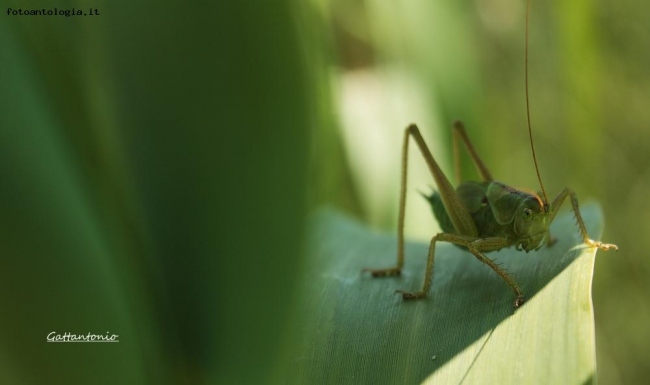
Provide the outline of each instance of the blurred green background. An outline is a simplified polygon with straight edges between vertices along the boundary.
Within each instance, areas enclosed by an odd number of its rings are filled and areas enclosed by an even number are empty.
[[[0,90],[0,304],[0,381],[11,383],[193,383],[258,383],[281,378],[276,359],[292,340],[288,321],[298,294],[294,292],[304,256],[302,240],[309,211],[324,204],[336,205],[377,229],[395,231],[402,129],[410,122],[418,123],[438,160],[451,176],[451,121],[461,119],[495,177],[514,186],[537,187],[526,135],[523,72],[525,1],[518,0],[433,1],[330,0],[187,3],[169,0],[161,2],[96,1],[100,17],[0,17]],[[530,76],[532,120],[542,176],[550,196],[569,185],[583,201],[595,198],[605,210],[606,229],[602,240],[619,244],[619,253],[598,253],[594,286],[599,381],[604,384],[639,383],[647,378],[650,311],[647,250],[650,225],[643,214],[650,187],[649,146],[650,100],[648,4],[626,0],[618,2],[533,2],[531,33]],[[414,191],[427,191],[432,184],[418,153],[412,152],[407,235],[424,240],[436,231],[428,206]],[[120,334],[120,344],[47,344],[44,338],[50,332]],[[61,1],[51,6],[87,8],[86,1]]]

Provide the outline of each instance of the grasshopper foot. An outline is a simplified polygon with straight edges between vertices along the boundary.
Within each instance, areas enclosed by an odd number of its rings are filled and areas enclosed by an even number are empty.
[[[525,300],[523,295],[518,295],[514,303],[514,308],[516,309],[520,307],[520,306],[524,304]]]
[[[366,268],[362,269],[362,273],[365,272],[370,272],[373,278],[374,277],[378,277],[399,276],[401,273],[401,268],[395,267],[391,268],[383,269],[370,269]]]
[[[425,297],[427,293],[422,292],[422,291],[414,293],[402,291],[403,290],[396,290],[395,293],[399,293],[401,294],[403,299],[406,300],[420,299]]]
[[[618,247],[614,244],[610,244],[599,242],[601,241],[595,241],[590,239],[586,242],[589,246],[594,247],[596,247],[602,250],[606,251],[612,249],[616,251],[618,251]]]

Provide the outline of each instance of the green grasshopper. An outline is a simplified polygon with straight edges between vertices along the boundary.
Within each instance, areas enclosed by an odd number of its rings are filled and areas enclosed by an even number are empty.
[[[460,182],[458,139],[462,140],[481,178],[480,182],[470,181],[462,183],[455,189],[432,156],[417,126],[412,124],[406,128],[403,139],[398,228],[398,246],[396,267],[381,269],[363,269],[375,277],[395,276],[400,274],[404,264],[404,228],[409,137],[413,137],[435,181],[439,191],[425,197],[430,203],[443,232],[436,235],[430,241],[423,285],[420,291],[412,292],[397,290],[405,300],[425,298],[431,286],[436,246],[437,241],[447,242],[463,247],[496,272],[512,289],[515,295],[514,307],[518,309],[524,302],[524,296],[515,279],[484,253],[512,246],[527,252],[541,248],[545,244],[550,246],[556,241],[551,236],[549,227],[565,199],[569,197],[579,230],[585,244],[604,250],[619,250],[616,245],[603,243],[590,239],[580,213],[577,195],[570,188],[564,188],[550,204],[541,179],[533,144],[528,93],[528,23],[530,8],[530,0],[527,5],[526,18],[525,80],[527,121],[533,159],[543,199],[536,192],[519,190],[494,180],[469,139],[461,122],[454,122],[453,139],[456,177]]]

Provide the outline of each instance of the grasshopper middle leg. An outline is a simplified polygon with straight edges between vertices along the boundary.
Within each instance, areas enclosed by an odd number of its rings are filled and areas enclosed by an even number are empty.
[[[396,293],[400,293],[405,300],[416,299],[422,298],[426,296],[431,286],[435,256],[435,245],[437,241],[442,241],[451,243],[465,247],[480,261],[486,264],[492,269],[510,286],[514,293],[516,298],[514,303],[515,309],[523,304],[524,300],[523,294],[514,278],[508,274],[506,270],[501,267],[491,259],[486,256],[483,252],[494,251],[505,247],[508,243],[507,239],[498,237],[484,238],[480,238],[447,233],[440,233],[432,238],[429,247],[427,261],[422,289],[416,292],[409,292],[397,289]]]

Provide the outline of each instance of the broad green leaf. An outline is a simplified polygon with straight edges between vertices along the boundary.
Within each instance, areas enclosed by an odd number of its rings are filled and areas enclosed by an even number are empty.
[[[406,265],[401,277],[374,279],[361,273],[361,268],[390,266],[395,262],[396,235],[372,233],[362,225],[332,210],[323,210],[315,216],[308,245],[308,261],[294,330],[298,339],[287,361],[291,366],[290,383],[420,383],[452,384],[497,383],[502,384],[547,383],[580,384],[593,382],[595,374],[594,322],[590,288],[596,250],[582,245],[572,214],[568,212],[557,217],[550,230],[559,240],[554,246],[526,254],[513,248],[487,254],[506,267],[520,284],[528,301],[514,313],[512,290],[492,270],[478,261],[467,251],[449,244],[439,243],[436,250],[436,262],[432,289],[425,301],[403,302],[395,289],[417,290],[422,283],[427,247],[426,243],[406,242]],[[602,214],[597,204],[583,206],[582,212],[591,236],[597,239],[602,231]]]

